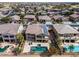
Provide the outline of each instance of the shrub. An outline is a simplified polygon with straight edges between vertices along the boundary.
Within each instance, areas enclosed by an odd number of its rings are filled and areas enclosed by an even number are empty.
[[[14,55],[17,55],[21,53],[22,49],[23,48],[17,47],[16,47],[13,52],[16,54]]]
[[[1,21],[5,23],[11,22],[10,21],[10,17],[7,16],[7,17],[2,18]]]

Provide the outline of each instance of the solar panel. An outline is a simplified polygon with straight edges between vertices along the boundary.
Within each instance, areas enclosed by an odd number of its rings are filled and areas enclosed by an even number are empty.
[[[46,25],[42,25],[43,30],[45,35],[49,34],[48,33],[48,30]]]

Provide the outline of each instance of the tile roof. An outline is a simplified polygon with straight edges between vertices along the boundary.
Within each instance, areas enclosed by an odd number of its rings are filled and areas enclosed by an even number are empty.
[[[40,25],[42,24],[31,24],[33,25],[29,25],[26,30],[26,33],[35,34],[37,35],[42,33],[42,29]]]
[[[55,24],[53,25],[56,30],[59,34],[75,34],[79,33],[77,30],[72,27],[68,25],[62,24]]]
[[[0,27],[0,34],[5,34],[6,33],[13,34],[17,34],[17,32],[19,28],[20,24],[12,24],[9,23],[5,24],[1,24]]]
[[[35,15],[27,15],[23,18],[34,18],[35,20]]]
[[[73,14],[69,16],[75,18],[79,17],[79,15],[77,14]]]
[[[50,20],[52,19],[48,16],[47,15],[43,16],[38,16],[39,20]]]
[[[21,16],[15,15],[10,17],[13,19],[11,20],[21,20],[20,17]]]
[[[60,15],[56,15],[52,17],[55,19],[57,19],[64,18],[64,17]]]

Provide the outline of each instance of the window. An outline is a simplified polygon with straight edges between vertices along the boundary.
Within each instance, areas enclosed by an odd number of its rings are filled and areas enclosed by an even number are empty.
[[[71,40],[72,43],[75,43],[75,40]]]
[[[37,40],[37,42],[41,42],[41,40]]]
[[[28,36],[28,39],[34,39],[36,37],[30,36]]]
[[[14,38],[14,36],[12,35],[10,35],[10,38]]]
[[[31,34],[28,34],[27,36],[29,40],[31,40],[35,39],[35,35]]]
[[[65,42],[69,43],[69,40],[65,40]]]
[[[5,38],[8,38],[8,35],[4,35]]]
[[[12,43],[16,42],[14,41],[16,40],[11,40]]]
[[[42,38],[42,36],[38,35],[37,34],[37,38]]]
[[[8,42],[10,41],[6,39],[5,41]]]

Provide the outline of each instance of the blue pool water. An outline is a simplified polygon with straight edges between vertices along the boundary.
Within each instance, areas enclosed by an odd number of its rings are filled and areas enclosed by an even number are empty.
[[[79,46],[74,46],[74,48],[72,52],[79,52]],[[69,46],[65,46],[66,50],[66,52],[70,52]]]
[[[34,52],[38,53],[42,53],[46,51],[47,51],[47,47],[35,46],[37,47],[31,47],[31,51]]]
[[[0,52],[4,52],[9,46],[5,46],[4,48],[0,48]]]

